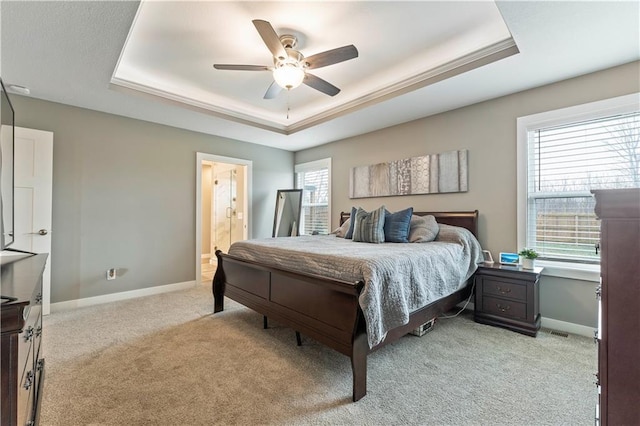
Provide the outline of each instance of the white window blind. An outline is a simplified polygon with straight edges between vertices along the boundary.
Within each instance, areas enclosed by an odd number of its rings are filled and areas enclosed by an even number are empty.
[[[330,231],[330,212],[329,208],[330,204],[330,159],[326,159],[308,163],[296,165],[296,189],[303,189],[302,206],[300,232],[303,235],[320,234],[328,234]]]
[[[630,112],[549,127],[527,130],[528,155],[527,200],[527,247],[535,249],[543,259],[574,262],[599,263],[599,258],[594,248],[599,239],[600,225],[594,213],[595,201],[590,191],[596,189],[640,187],[640,111]]]

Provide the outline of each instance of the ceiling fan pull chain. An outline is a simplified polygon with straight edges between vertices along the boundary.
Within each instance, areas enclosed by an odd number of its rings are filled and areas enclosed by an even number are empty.
[[[290,90],[287,90],[287,117],[286,115],[287,120],[289,120],[290,104],[289,99],[290,101]]]

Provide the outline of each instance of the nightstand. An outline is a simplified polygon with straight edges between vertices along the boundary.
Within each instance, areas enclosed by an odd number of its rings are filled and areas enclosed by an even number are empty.
[[[539,279],[543,268],[536,267],[532,270],[524,269],[518,266],[495,264],[480,264],[474,276],[475,290],[475,307],[474,320],[479,323],[503,327],[524,334],[535,337],[540,327],[539,292]]]

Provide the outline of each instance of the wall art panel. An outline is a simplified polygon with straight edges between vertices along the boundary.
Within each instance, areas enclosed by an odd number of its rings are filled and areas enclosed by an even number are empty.
[[[351,169],[349,179],[349,198],[359,198],[406,195],[459,192],[468,192],[468,150],[458,150],[437,154],[433,154],[366,166],[358,166]]]

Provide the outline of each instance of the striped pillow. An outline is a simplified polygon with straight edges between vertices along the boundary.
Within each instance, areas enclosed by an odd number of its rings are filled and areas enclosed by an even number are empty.
[[[377,243],[381,243],[385,242],[384,227],[386,210],[384,206],[381,207],[371,212],[367,212],[361,208],[356,211],[353,237],[353,241],[360,242]]]
[[[353,237],[354,228],[355,220],[355,216],[357,211],[356,207],[352,207],[350,215],[350,224],[348,229],[344,237],[346,239],[352,239]]]

